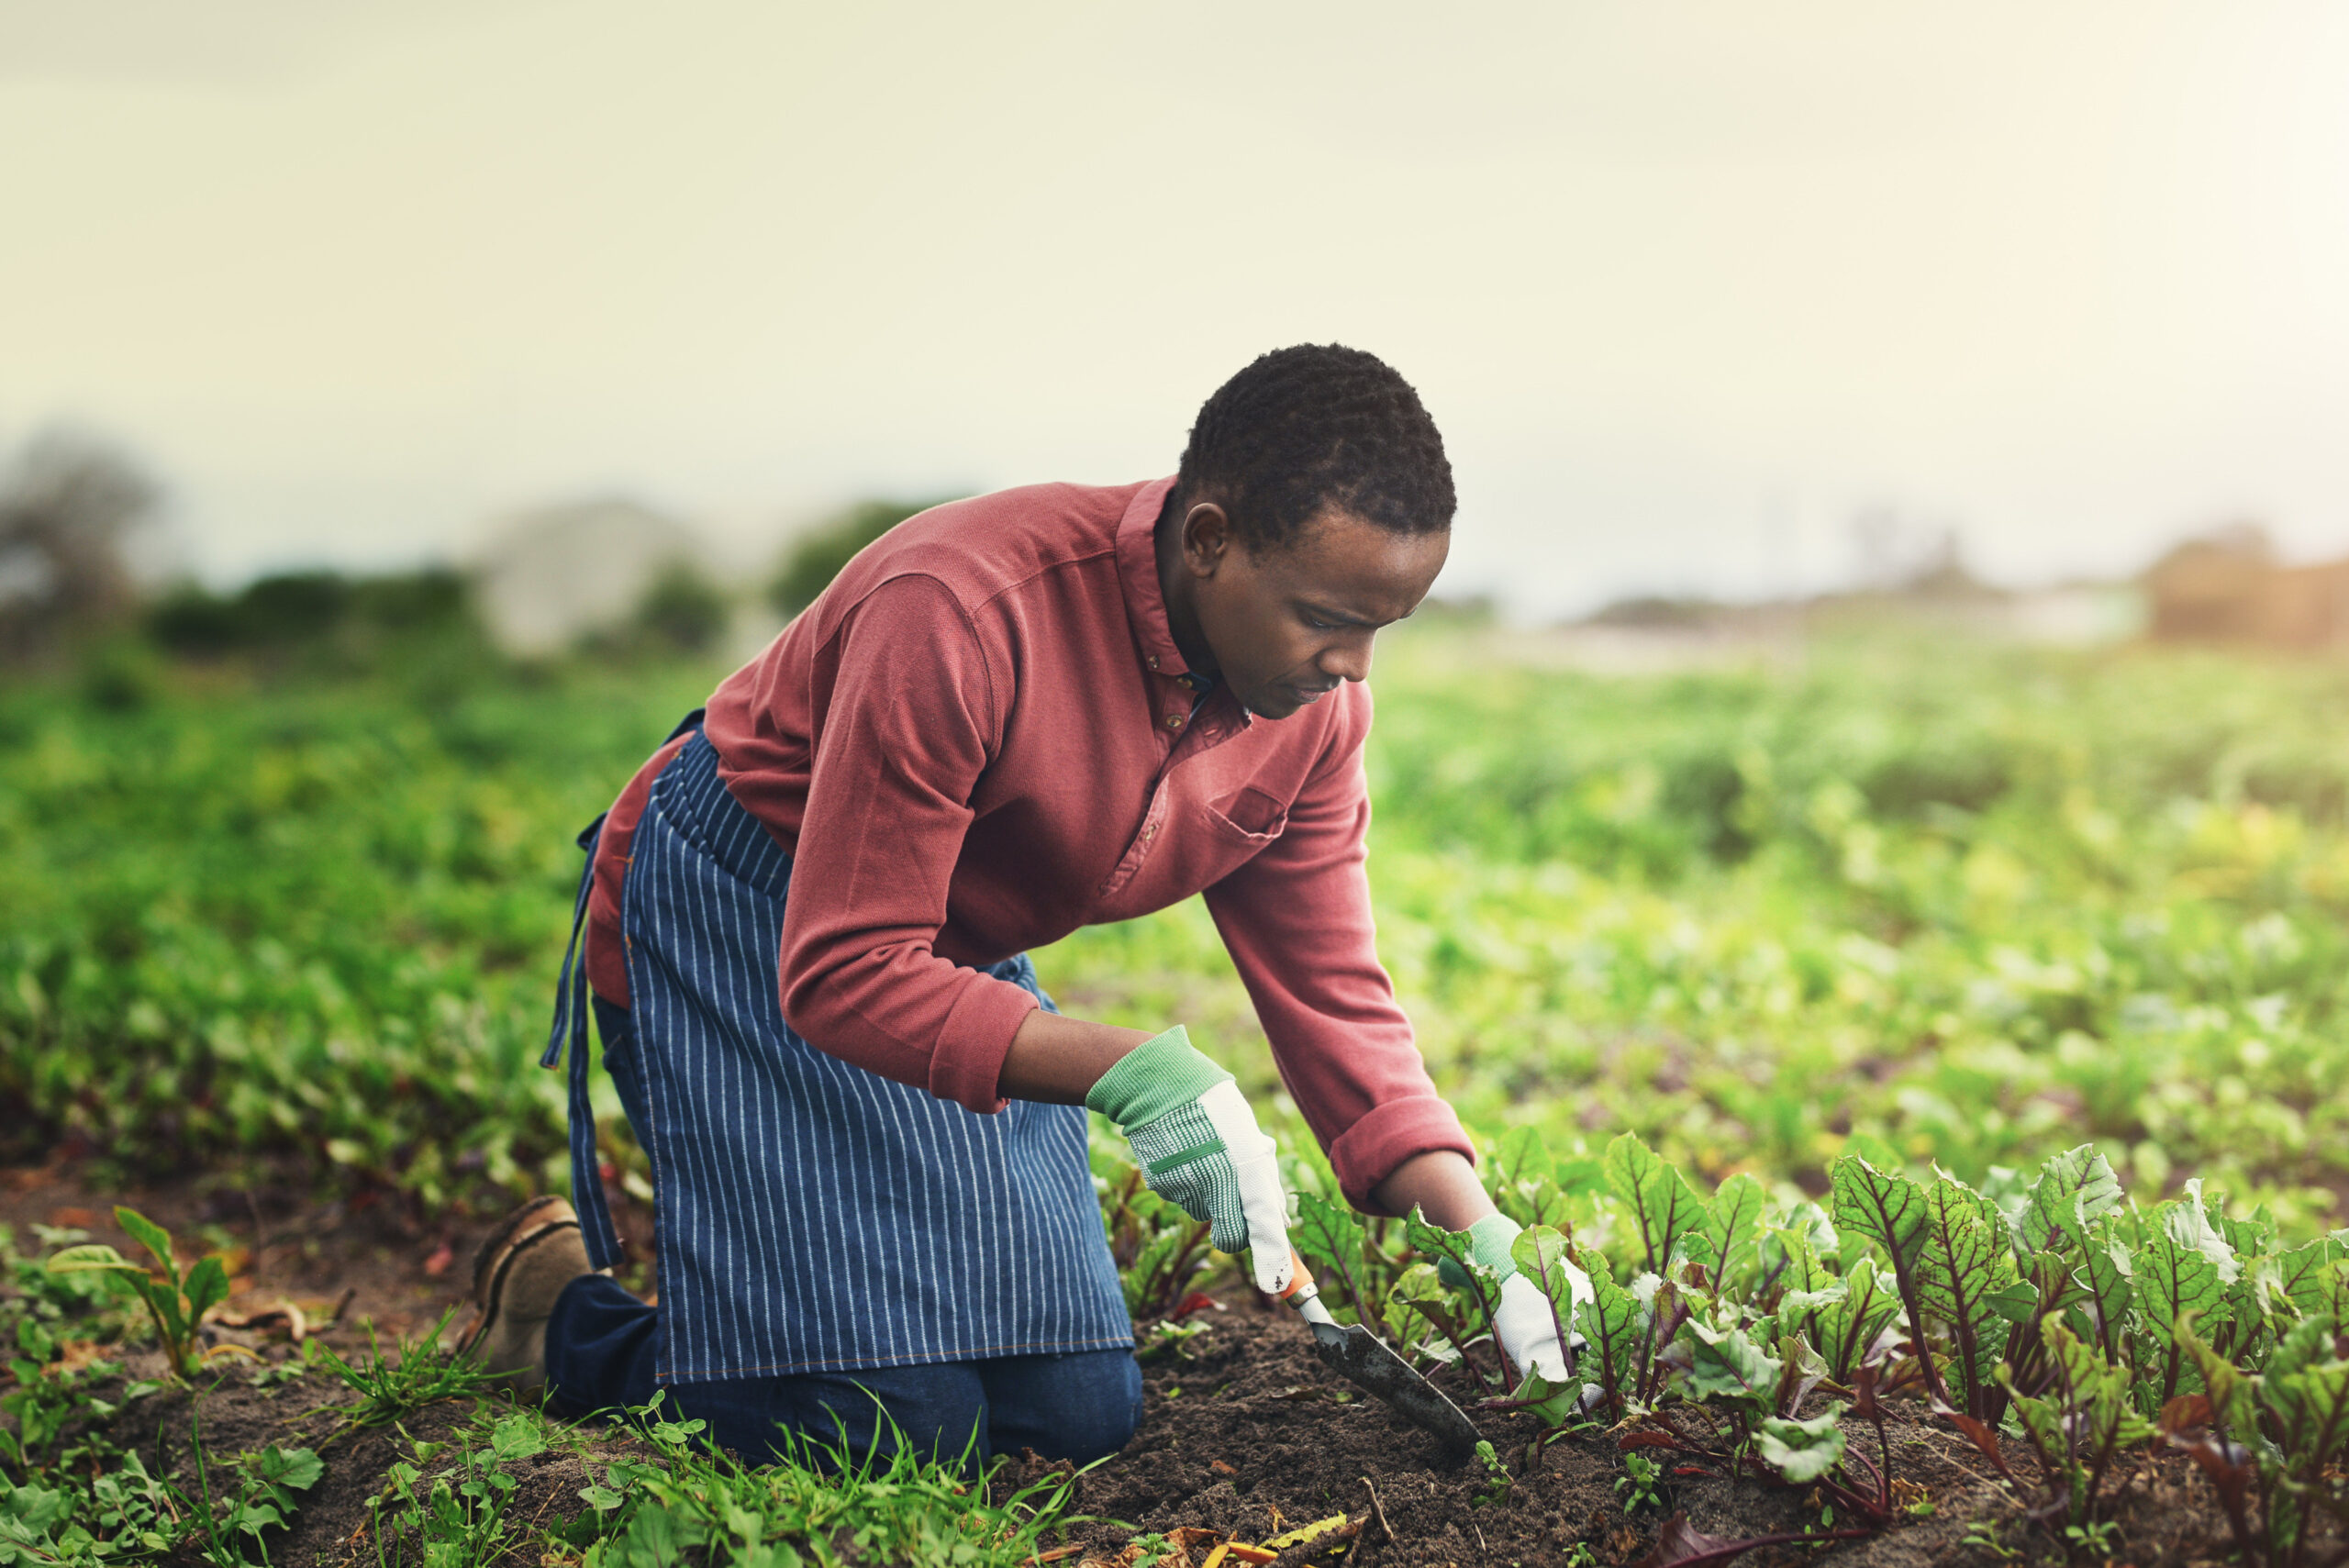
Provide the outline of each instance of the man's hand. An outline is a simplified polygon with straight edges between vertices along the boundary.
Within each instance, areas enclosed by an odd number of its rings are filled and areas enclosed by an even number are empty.
[[[1522,1227],[1496,1212],[1469,1228],[1476,1261],[1501,1280],[1500,1298],[1494,1320],[1495,1335],[1518,1373],[1537,1373],[1552,1385],[1564,1385],[1571,1379],[1574,1362],[1570,1349],[1559,1341],[1558,1322],[1570,1319],[1574,1305],[1593,1299],[1587,1276],[1563,1259],[1558,1265],[1566,1275],[1572,1296],[1555,1314],[1539,1286],[1519,1270],[1510,1251]]]
[[[1130,1141],[1149,1185],[1195,1218],[1211,1224],[1213,1246],[1228,1253],[1249,1251],[1257,1287],[1276,1295],[1288,1285],[1293,1271],[1286,1224],[1286,1201],[1279,1181],[1274,1141],[1263,1132],[1230,1074],[1191,1046],[1179,1024],[1132,1050],[1099,1078],[1085,1104],[1117,1122]]]

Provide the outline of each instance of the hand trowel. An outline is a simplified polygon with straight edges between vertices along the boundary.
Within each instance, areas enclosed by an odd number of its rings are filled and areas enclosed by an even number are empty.
[[[1467,1416],[1381,1340],[1361,1325],[1340,1325],[1320,1300],[1316,1282],[1300,1257],[1292,1251],[1293,1279],[1281,1297],[1307,1320],[1319,1355],[1330,1368],[1439,1439],[1451,1463],[1465,1462],[1481,1438]]]

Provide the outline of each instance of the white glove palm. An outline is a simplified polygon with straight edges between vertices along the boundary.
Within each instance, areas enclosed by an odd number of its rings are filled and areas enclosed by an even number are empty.
[[[1573,1307],[1594,1299],[1590,1283],[1582,1271],[1561,1259],[1558,1266],[1565,1274],[1571,1296],[1554,1311],[1540,1287],[1519,1270],[1510,1249],[1522,1228],[1505,1217],[1495,1213],[1469,1228],[1476,1261],[1501,1279],[1500,1297],[1494,1319],[1494,1332],[1507,1359],[1520,1377],[1533,1372],[1553,1386],[1567,1384],[1574,1373],[1573,1347],[1561,1343],[1558,1329],[1561,1321],[1570,1325]]]

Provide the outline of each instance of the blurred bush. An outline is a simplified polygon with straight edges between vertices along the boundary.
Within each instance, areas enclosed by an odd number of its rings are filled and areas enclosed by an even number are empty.
[[[722,591],[691,562],[680,560],[668,565],[647,587],[632,617],[639,635],[677,653],[700,654],[715,649],[731,620],[731,606]]]
[[[48,655],[86,632],[120,622],[134,607],[138,591],[123,554],[127,539],[151,517],[159,489],[127,456],[95,438],[66,430],[38,437],[20,451],[0,486],[0,660],[21,661]]]
[[[806,609],[857,553],[897,524],[949,498],[910,502],[882,499],[863,501],[800,539],[788,550],[769,589],[770,603],[788,618]]]
[[[246,655],[273,669],[296,667],[316,673],[360,673],[393,663],[431,662],[453,653],[466,660],[489,657],[489,648],[465,579],[452,569],[435,566],[412,573],[351,579],[326,570],[265,575],[232,594],[216,594],[195,583],[178,585],[150,606],[143,617],[144,631],[161,651],[184,658],[207,661]]]

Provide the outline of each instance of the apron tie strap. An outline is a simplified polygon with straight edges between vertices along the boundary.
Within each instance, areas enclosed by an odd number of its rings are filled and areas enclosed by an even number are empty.
[[[590,1088],[590,988],[583,937],[594,880],[598,843],[608,812],[597,816],[578,836],[575,843],[586,853],[574,904],[573,919],[558,983],[552,1025],[539,1065],[551,1071],[561,1065],[567,1042],[570,1051],[568,1122],[573,1179],[573,1201],[591,1264],[596,1270],[610,1269],[621,1260],[621,1251],[603,1186]],[[669,736],[663,746],[699,727],[706,710],[696,708]]]
[[[590,1086],[589,984],[582,939],[604,816],[600,815],[579,835],[578,843],[586,854],[575,903],[573,927],[558,982],[554,1018],[540,1066],[552,1070],[561,1064],[566,1043],[570,1050],[568,1122],[573,1204],[592,1268],[609,1269],[620,1260],[620,1249],[601,1179]]]

